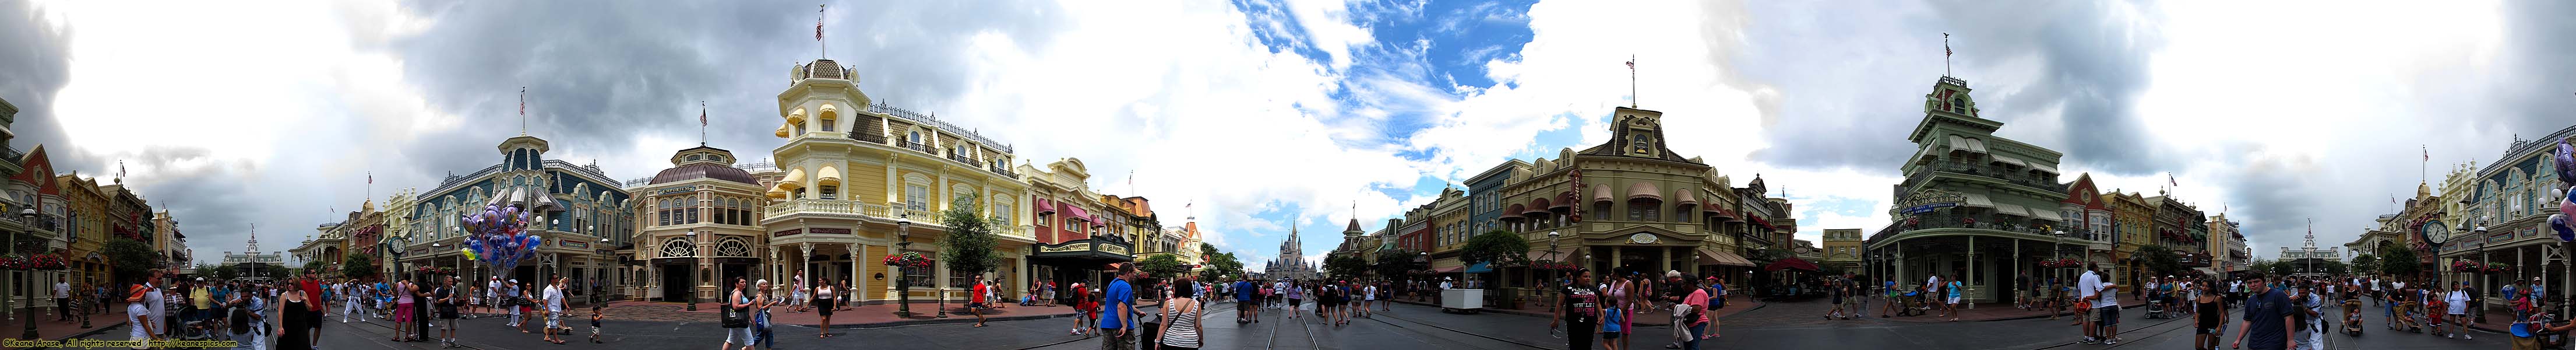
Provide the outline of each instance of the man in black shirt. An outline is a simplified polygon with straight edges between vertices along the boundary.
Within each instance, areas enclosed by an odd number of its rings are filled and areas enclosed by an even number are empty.
[[[2017,308],[2024,309],[2032,309],[2029,277],[2027,272],[2023,272],[2013,280],[2013,285],[2007,289],[2017,293],[2016,298]]]
[[[2274,290],[2264,283],[2264,278],[2258,273],[2246,279],[2246,287],[2251,294],[2246,302],[2246,310],[2242,327],[2245,331],[2240,333],[2231,348],[2241,348],[2258,350],[2279,350],[2288,349],[2291,345],[2289,331],[2296,328],[2291,317],[2293,312],[2304,312],[2304,309],[2291,303],[2288,297],[2278,290]],[[2249,336],[2255,341],[2252,347],[2246,347],[2245,341]]]
[[[1551,331],[1557,331],[1561,323],[1566,327],[1565,332],[1569,350],[1590,350],[1593,336],[1599,332],[1597,321],[1600,314],[1598,294],[1589,278],[1588,269],[1577,269],[1574,274],[1572,283],[1560,289],[1560,303],[1549,323]]]

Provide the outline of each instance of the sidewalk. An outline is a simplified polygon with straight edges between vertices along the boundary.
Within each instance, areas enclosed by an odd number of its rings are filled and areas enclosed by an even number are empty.
[[[2050,316],[2049,311],[2040,309],[2027,310],[2015,308],[2011,302],[2002,303],[1981,303],[1970,305],[1962,305],[1958,308],[1956,318],[1962,321],[1994,321],[2042,318]],[[1889,321],[1926,323],[1933,322],[1948,322],[1951,317],[1939,317],[1941,311],[1936,308],[1930,315],[1884,318]],[[2145,302],[2123,297],[2120,304],[2123,313],[2143,313]],[[1869,311],[1875,313],[1876,309]]]
[[[36,315],[38,335],[42,338],[53,340],[69,339],[93,332],[124,326],[126,317],[122,307],[111,308],[110,314],[90,315],[90,327],[84,328],[77,317],[70,321],[58,321],[58,315],[51,312],[50,308],[39,311]],[[24,311],[17,311],[11,314],[21,319],[14,320],[0,320],[0,338],[17,338],[25,329]],[[117,337],[122,338],[122,332]]]
[[[893,315],[899,308],[896,304],[862,305],[834,312],[831,328],[875,328],[922,324],[967,323],[975,322],[975,316],[968,314],[961,303],[946,303],[948,314],[946,318],[937,317],[939,303],[914,303],[911,308],[915,317],[903,318]],[[603,310],[606,318],[618,320],[697,322],[718,322],[720,308],[714,303],[700,303],[696,311],[689,311],[684,303],[620,301],[609,303]],[[1011,304],[984,312],[987,321],[1028,320],[1072,316],[1073,310],[1068,306],[1022,306]],[[808,326],[820,326],[822,319],[820,313],[809,311],[800,313],[781,308],[772,309],[772,323]]]
[[[1709,316],[1720,319],[1739,313],[1761,308],[1766,303],[1745,297],[1730,296],[1726,298],[1727,307],[1714,310]],[[1553,315],[1547,304],[1534,303],[1525,308],[1513,309],[1489,307],[1480,310],[1486,312],[1545,318]],[[1670,324],[1670,317],[1635,317],[1630,324],[1645,326],[1661,326]],[[1409,300],[1412,298],[1397,298],[1396,302],[1406,304],[1438,307],[1438,304]],[[1655,310],[1644,310],[1649,313]],[[1663,315],[1669,316],[1669,311]]]

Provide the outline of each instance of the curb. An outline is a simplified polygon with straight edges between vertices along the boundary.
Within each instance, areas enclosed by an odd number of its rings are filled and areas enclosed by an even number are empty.
[[[960,317],[953,313],[950,318],[939,318],[856,324],[838,324],[828,327],[834,329],[869,329],[924,325],[967,323],[977,322],[972,316]],[[1060,314],[1013,316],[989,316],[985,318],[986,322],[1049,319],[1054,318],[1073,317],[1074,313]],[[1136,309],[1142,310],[1159,308],[1159,304],[1155,306],[1141,306]],[[806,325],[800,324],[795,326],[820,328],[815,325]]]
[[[1545,318],[1552,317],[1552,315],[1531,313],[1501,309],[1480,309],[1480,312],[1529,317]],[[1762,302],[1752,307],[1717,319],[1721,320],[1748,312],[1755,311],[1773,304],[1769,302]],[[1394,301],[1398,303],[1423,306],[1440,307],[1437,305],[1418,302],[1404,301]]]

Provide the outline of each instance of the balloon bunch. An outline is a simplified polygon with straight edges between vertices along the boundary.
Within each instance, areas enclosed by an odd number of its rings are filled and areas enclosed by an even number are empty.
[[[489,204],[481,211],[464,215],[461,221],[468,234],[462,243],[464,256],[470,259],[481,261],[500,271],[511,271],[520,261],[535,258],[537,249],[545,243],[541,236],[525,232],[527,225],[532,219],[531,214],[518,206],[508,206],[497,204]]]
[[[2571,145],[2571,140],[2576,140],[2576,136],[2559,140],[2554,153],[2555,172],[2565,193],[2558,204],[2559,213],[2551,215],[2548,221],[2549,226],[2562,241],[2576,241],[2576,222],[2571,222],[2571,217],[2576,217],[2576,145]]]

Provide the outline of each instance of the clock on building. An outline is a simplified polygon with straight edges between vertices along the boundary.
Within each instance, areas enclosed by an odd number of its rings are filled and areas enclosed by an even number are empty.
[[[2447,226],[2438,221],[2429,221],[2420,228],[2420,233],[2425,241],[2434,245],[2445,244],[2450,237],[2451,233]]]

